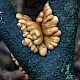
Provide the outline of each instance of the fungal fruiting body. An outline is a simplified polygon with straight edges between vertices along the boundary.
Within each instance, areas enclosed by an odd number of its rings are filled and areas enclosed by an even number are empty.
[[[32,52],[37,53],[39,50],[39,52],[41,56],[45,56],[47,53],[47,49],[53,49],[58,46],[58,44],[60,40],[61,31],[58,29],[57,25],[59,21],[57,16],[55,16],[52,14],[52,10],[49,5],[50,4],[46,3],[43,9],[44,10],[40,12],[36,19],[36,22],[33,21],[29,16],[18,13],[16,14],[16,18],[19,19],[18,22],[18,24],[17,24],[20,29],[21,29],[24,39],[23,38],[22,43],[25,47],[26,46],[30,47],[31,51],[34,51]]]
[[[27,46],[31,48],[31,51],[35,52],[34,53],[38,52],[38,50],[37,45],[38,47],[41,43],[42,45],[43,39],[43,35],[40,27],[39,24],[33,21],[29,18],[27,16],[25,19],[24,15],[17,13],[16,16],[18,20],[19,18],[17,26],[18,25],[20,27],[23,34],[24,40],[22,40],[22,44],[25,46]]]

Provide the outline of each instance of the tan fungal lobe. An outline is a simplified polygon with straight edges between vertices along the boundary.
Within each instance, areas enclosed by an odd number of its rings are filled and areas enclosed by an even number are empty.
[[[58,29],[57,27],[52,28],[54,27],[48,29],[44,29],[43,31],[44,35],[49,36],[50,36],[59,30]]]
[[[28,37],[26,36],[30,33],[28,32],[24,32],[23,35],[23,37]]]
[[[40,17],[35,20],[38,22],[42,22],[42,18]]]
[[[36,22],[32,21],[32,20],[29,16],[18,13],[16,14],[16,18],[19,19],[17,25],[21,30],[23,38],[25,39],[22,40],[22,44],[25,46],[28,46],[32,52],[33,51],[35,53],[40,52],[38,53],[42,56],[46,56],[47,52],[47,49],[53,49],[58,46],[59,42],[60,42],[60,38],[61,32],[57,26],[58,26],[59,21],[58,17],[52,14],[52,10],[50,6],[49,7],[49,3],[46,3],[44,6],[43,11],[41,11],[38,15],[36,19]]]
[[[36,21],[39,25],[43,20],[43,18],[44,14],[42,10],[37,17],[36,20]]]
[[[17,60],[16,59],[15,64],[18,66],[20,66]]]
[[[45,17],[43,22],[46,23],[48,21],[53,19],[53,15],[49,15],[46,19]]]
[[[27,21],[33,20],[29,17],[29,16],[21,14],[22,13],[17,13],[16,16],[17,19],[23,19]]]
[[[59,37],[54,37],[53,41],[56,43],[59,43],[60,39]]]
[[[24,40],[22,40],[22,44],[25,46],[28,46],[31,42],[31,40],[27,38],[24,38]]]
[[[60,36],[61,35],[61,31],[59,30],[53,35],[56,36]]]
[[[42,10],[39,15],[40,17],[44,17],[44,14]]]
[[[21,71],[24,69],[20,66],[19,69]]]
[[[41,56],[45,56],[47,53],[47,48],[45,44],[43,42],[39,47],[39,52]]]
[[[30,47],[34,44],[32,42],[28,45]]]

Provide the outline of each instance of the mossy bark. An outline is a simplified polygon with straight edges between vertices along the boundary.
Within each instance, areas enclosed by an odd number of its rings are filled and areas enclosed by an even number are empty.
[[[60,30],[62,31],[61,40],[58,47],[53,50],[48,50],[47,56],[43,57],[42,57],[38,54],[33,54],[35,53],[31,52],[29,48],[23,46],[21,41],[23,40],[22,33],[21,35],[20,31],[17,26],[17,19],[15,18],[15,14],[6,0],[0,0],[0,10],[2,13],[0,23],[0,39],[2,39],[3,40],[10,50],[14,55],[16,57],[20,64],[24,69],[30,76],[33,80],[73,80],[73,77],[70,72],[71,72],[71,70],[70,68],[72,64],[73,58],[74,49],[75,41],[75,37],[77,25],[77,0],[51,0],[50,3],[51,7],[54,11],[54,14],[58,16],[59,18],[59,25],[58,25]],[[68,68],[65,67],[69,66],[68,67]]]

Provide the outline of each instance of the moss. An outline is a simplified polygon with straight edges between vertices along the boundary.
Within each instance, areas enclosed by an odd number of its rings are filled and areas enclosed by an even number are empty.
[[[0,11],[4,12],[3,13],[2,15],[3,19],[1,22],[3,21],[4,23],[0,27],[0,38],[3,40],[10,50],[14,55],[16,57],[20,64],[24,69],[30,76],[33,80],[59,80],[72,79],[73,76],[71,74],[71,67],[73,59],[74,46],[75,37],[77,25],[77,1],[75,0],[60,0],[60,3],[59,0],[51,0],[50,3],[51,8],[54,10],[54,15],[56,15],[58,16],[60,21],[58,25],[59,29],[62,31],[61,40],[58,47],[53,50],[49,51],[48,50],[47,56],[43,57],[42,57],[38,54],[33,54],[35,53],[31,52],[29,48],[23,46],[21,42],[23,40],[22,33],[21,35],[20,31],[17,26],[17,21],[14,14],[12,9],[9,4],[7,4],[6,0],[0,0],[1,5],[0,6]],[[66,71],[61,68],[65,68],[66,66]],[[70,65],[67,65],[68,64]]]
[[[66,76],[66,80],[74,80],[73,76],[70,71],[71,64],[67,64],[69,65],[66,65],[66,70],[65,74]]]

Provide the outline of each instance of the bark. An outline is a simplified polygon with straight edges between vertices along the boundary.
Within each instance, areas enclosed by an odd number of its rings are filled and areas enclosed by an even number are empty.
[[[22,37],[22,33],[21,35],[20,31],[17,26],[17,21],[15,17],[15,14],[6,0],[0,0],[0,11],[3,12],[1,16],[2,16],[2,19],[0,23],[0,37],[6,44],[10,50],[12,52],[19,62],[24,69],[30,76],[33,80],[64,80],[74,80],[72,75],[71,74],[71,67],[73,59],[74,46],[75,42],[75,37],[77,25],[77,11],[78,13],[77,6],[77,0],[51,0],[50,3],[51,6],[54,11],[54,14],[58,16],[60,21],[59,22],[59,27],[62,32],[61,39],[59,46],[53,50],[48,50],[47,56],[46,57],[42,57],[38,54],[33,54],[35,53],[31,52],[29,48],[23,46],[21,42],[23,38]]]

